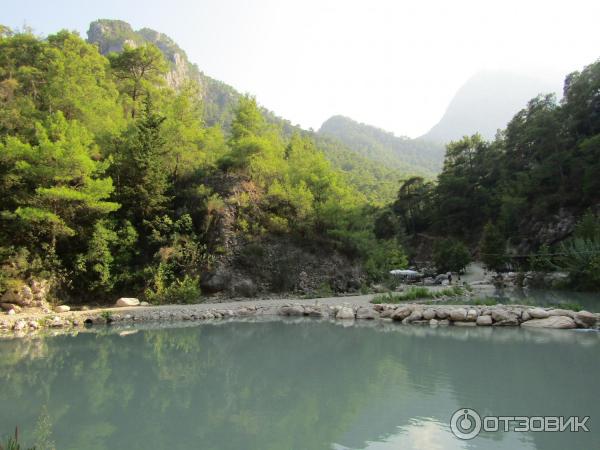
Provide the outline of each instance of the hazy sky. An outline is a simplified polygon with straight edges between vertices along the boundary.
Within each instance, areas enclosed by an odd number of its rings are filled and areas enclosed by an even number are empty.
[[[136,28],[149,27],[170,35],[206,74],[224,81],[238,89],[255,95],[260,103],[293,122],[316,129],[332,114],[341,114],[404,135],[419,136],[438,121],[456,90],[472,75],[483,69],[506,69],[557,80],[570,71],[579,69],[600,57],[600,33],[598,29],[600,2],[592,0],[546,1],[511,0],[443,1],[423,0],[407,1],[302,0],[296,1],[274,0],[93,0],[20,0],[3,4],[0,22],[15,28],[26,24],[43,35],[65,28],[78,31],[84,36],[90,21],[99,18],[123,19]]]

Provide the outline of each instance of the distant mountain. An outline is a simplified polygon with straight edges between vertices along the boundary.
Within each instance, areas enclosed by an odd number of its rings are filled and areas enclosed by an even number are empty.
[[[336,139],[343,143],[346,147],[363,157],[381,163],[390,168],[396,168],[407,174],[418,174],[428,176],[435,174],[441,170],[445,150],[442,144],[430,142],[424,139],[413,139],[406,137],[399,137],[391,133],[375,127],[357,122],[349,118],[337,115],[330,118],[324,122],[318,132],[319,135]]]
[[[536,78],[513,73],[497,71],[486,71],[475,75],[471,78],[458,90],[440,121],[429,132],[422,136],[422,139],[443,143],[458,139],[465,135],[471,135],[478,132],[487,139],[493,139],[498,129],[503,129],[516,112],[524,108],[530,99],[542,93],[561,92],[560,79],[555,86],[550,83]]]

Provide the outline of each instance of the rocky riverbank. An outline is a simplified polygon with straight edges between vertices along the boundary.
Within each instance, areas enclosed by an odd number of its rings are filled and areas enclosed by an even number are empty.
[[[126,307],[44,314],[17,314],[0,317],[0,334],[18,336],[36,335],[42,332],[61,333],[81,330],[92,325],[154,323],[185,321],[214,321],[268,316],[295,317],[309,317],[348,322],[365,320],[394,322],[406,325],[481,327],[514,327],[572,329],[577,328],[598,329],[600,314],[583,311],[513,305],[476,306],[472,305],[427,305],[415,303],[407,304],[370,304],[370,296],[348,297],[300,301],[293,303],[283,300],[261,300],[211,304]]]

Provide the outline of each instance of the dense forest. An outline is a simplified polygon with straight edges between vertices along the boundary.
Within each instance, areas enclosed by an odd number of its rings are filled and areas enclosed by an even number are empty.
[[[565,80],[563,98],[559,103],[553,94],[534,97],[490,143],[477,134],[449,143],[443,168],[435,183],[415,176],[401,184],[397,199],[381,217],[395,216],[404,226],[406,233],[415,236],[426,234],[447,238],[444,245],[451,247],[458,241],[479,252],[481,259],[493,269],[538,269],[542,270],[565,269],[572,273],[572,281],[581,287],[596,289],[600,286],[600,166],[600,60],[578,72],[571,73]]]
[[[202,292],[226,291],[235,295],[294,291],[306,294],[362,289],[382,279],[390,269],[408,265],[404,247],[417,260],[420,236],[435,240],[434,252],[447,262],[457,258],[461,267],[476,253],[493,269],[536,267],[550,270],[570,264],[580,287],[597,288],[600,263],[600,229],[595,215],[600,199],[600,62],[567,76],[564,98],[559,104],[552,95],[532,99],[491,143],[476,135],[448,144],[442,172],[437,179],[412,177],[349,149],[341,141],[294,127],[257,105],[256,100],[206,79],[193,65],[183,64],[175,44],[149,29],[130,36],[126,26],[114,41],[106,40],[108,21],[91,24],[89,42],[66,30],[44,38],[2,27],[0,37],[0,293],[32,278],[50,280],[55,297],[77,301],[110,301],[123,294],[140,296],[154,303],[197,301]]]
[[[232,119],[227,131],[217,123],[209,127],[203,120],[205,110],[194,79],[173,88],[168,83],[169,64],[154,44],[126,45],[122,51],[101,55],[98,46],[87,43],[76,34],[64,31],[41,39],[28,32],[15,33],[3,27],[0,39],[0,248],[2,264],[1,290],[33,277],[51,279],[56,296],[78,299],[110,299],[124,292],[158,302],[198,300],[202,275],[213,272],[217,263],[241,256],[235,252],[242,246],[244,259],[264,259],[260,243],[267,238],[296,243],[358,262],[372,277],[406,261],[397,239],[377,240],[372,229],[373,208],[365,195],[350,184],[345,174],[335,169],[308,135],[285,133],[282,127],[267,119],[252,97],[240,97],[232,112]],[[287,273],[272,274],[266,290],[294,290],[294,281],[281,280]]]

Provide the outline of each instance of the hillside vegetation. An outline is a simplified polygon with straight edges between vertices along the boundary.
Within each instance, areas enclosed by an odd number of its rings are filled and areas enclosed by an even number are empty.
[[[252,295],[262,290],[293,290],[318,288],[344,290],[378,276],[392,266],[406,262],[397,239],[377,240],[372,229],[373,206],[328,159],[307,133],[288,133],[268,119],[252,97],[240,96],[231,112],[232,118],[228,128],[204,122],[206,97],[196,93],[204,88],[190,79],[175,87],[169,82],[172,66],[154,43],[125,44],[120,52],[101,54],[98,47],[65,30],[42,39],[27,33],[14,33],[3,27],[0,42],[0,248],[2,271],[0,290],[10,289],[27,278],[50,279],[56,296],[78,300],[110,299],[120,294],[141,295],[152,302],[197,300],[202,282],[214,290],[234,288],[234,293]],[[298,273],[304,263],[310,273]],[[329,273],[322,268],[328,262]]]

